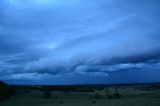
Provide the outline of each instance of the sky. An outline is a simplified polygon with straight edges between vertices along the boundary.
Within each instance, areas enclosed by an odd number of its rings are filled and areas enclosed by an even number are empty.
[[[4,81],[10,84],[52,84],[50,85],[91,84],[130,83],[156,82],[160,82],[160,5],[160,0],[0,0],[0,80]]]

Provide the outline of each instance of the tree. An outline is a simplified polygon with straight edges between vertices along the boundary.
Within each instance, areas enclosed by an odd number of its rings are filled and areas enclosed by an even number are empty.
[[[118,99],[121,98],[121,94],[117,92],[118,93],[114,93],[113,95],[113,99],[114,98]]]
[[[10,90],[8,86],[8,85],[1,81],[0,82],[0,101],[4,101],[9,99],[10,97]]]
[[[119,87],[116,86],[115,89],[115,93],[113,94],[113,98],[118,98],[116,99],[121,98],[121,95],[118,90]]]
[[[49,88],[50,87],[44,87],[43,89],[44,93],[45,94],[43,94],[45,99],[48,99],[52,96],[51,91]]]
[[[94,95],[96,99],[101,99],[102,98],[101,94],[97,93],[94,94],[96,95]]]

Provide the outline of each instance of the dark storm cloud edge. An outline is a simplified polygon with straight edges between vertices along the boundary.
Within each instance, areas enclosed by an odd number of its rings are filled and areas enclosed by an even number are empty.
[[[61,63],[55,65],[53,61],[53,63],[46,62],[46,60],[44,60],[46,64],[42,64],[43,61],[40,61],[34,62],[26,66],[23,73],[28,73],[49,74],[55,75],[60,74],[72,74],[91,75],[95,74],[95,77],[97,73],[98,77],[100,75],[104,75],[104,74],[108,75],[107,73],[118,71],[129,70],[129,71],[133,69],[134,70],[140,70],[145,69],[146,71],[149,70],[158,70],[160,63],[159,64],[160,52],[158,51],[153,52],[155,53],[150,52],[152,53],[138,55],[127,57],[123,57],[115,58],[108,60],[103,60],[96,62],[96,60],[92,60],[95,62],[89,62],[86,60],[81,61],[77,60],[71,61],[70,60],[65,63],[63,62],[59,62]]]
[[[29,76],[39,76],[49,74],[54,76],[58,75],[75,74],[75,75],[108,76],[108,73],[127,70],[129,71],[133,69],[140,70],[158,70],[160,66],[160,54],[159,47],[160,49],[159,28],[159,15],[157,15],[158,11],[160,10],[158,6],[159,2],[155,1],[154,3],[149,0],[147,2],[143,0],[139,2],[139,0],[128,2],[124,0],[115,2],[115,0],[107,2],[104,1],[100,2],[95,1],[90,5],[86,4],[80,8],[75,2],[73,8],[72,6],[64,5],[69,9],[66,9],[66,13],[62,13],[64,9],[56,8],[61,12],[57,13],[52,7],[40,9],[37,7],[33,7],[27,4],[30,7],[19,9],[18,7],[10,5],[11,7],[0,6],[0,15],[2,16],[0,20],[0,59],[1,57],[0,66],[0,75],[5,79],[7,75],[14,76],[11,78],[22,77],[29,78]],[[53,45],[60,39],[61,43],[57,46],[50,49],[50,43]],[[112,10],[112,15],[110,12],[106,12],[106,9],[110,11]],[[50,9],[55,11],[50,14]],[[129,49],[125,49],[127,45]],[[119,10],[119,13],[114,12]],[[39,20],[35,17],[40,17]],[[64,32],[61,35],[60,31]],[[86,8],[85,12],[83,8]],[[11,13],[15,10],[15,13]],[[69,16],[73,16],[73,19]],[[81,3],[85,1],[82,0]]]
[[[1,73],[0,75],[3,76],[13,74],[23,74],[27,73],[48,74],[54,75],[61,74],[73,73],[78,74],[86,73],[86,75],[90,72],[100,72],[106,73],[114,71],[120,71],[126,69],[126,70],[130,69],[131,71],[132,67],[134,69],[143,69],[149,67],[147,66],[152,66],[148,69],[151,69],[158,68],[160,64],[160,52],[159,51],[151,52],[152,53],[138,55],[127,57],[123,57],[113,58],[109,60],[106,60],[104,59],[97,63],[95,59],[94,62],[89,62],[81,61],[75,60],[77,61],[72,61],[75,63],[68,64],[65,63],[65,65],[63,62],[55,65],[53,62],[53,65],[51,61],[51,63],[46,62],[47,64],[42,67],[40,67],[44,64],[41,64],[34,62],[26,66],[25,69],[22,67],[16,65],[11,67],[9,71],[9,66],[6,66],[6,70],[5,68],[2,69],[1,67]],[[16,61],[24,61],[22,57],[22,59]],[[8,60],[11,61],[15,61],[15,57],[14,60]],[[70,63],[70,61],[66,61],[68,62]],[[49,64],[51,65],[48,65]]]

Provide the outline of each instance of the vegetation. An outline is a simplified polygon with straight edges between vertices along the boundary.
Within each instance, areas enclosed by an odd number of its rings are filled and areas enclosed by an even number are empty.
[[[119,93],[114,93],[113,96],[113,98],[118,99],[120,99],[121,98],[121,94]]]
[[[52,94],[50,88],[48,87],[43,87],[43,91],[44,95],[43,93],[45,99],[47,99],[51,98]]]
[[[8,86],[5,86],[7,89],[3,89],[3,94],[6,90],[7,92],[4,94],[8,96],[5,97],[9,97],[11,98],[9,100],[5,101],[0,101],[0,106],[94,106],[145,106],[160,106],[160,91],[158,83],[157,85],[151,84],[143,85],[129,85],[125,86],[121,85],[115,87],[114,85],[109,86],[105,85],[99,86],[101,85],[85,85],[65,86],[11,86],[9,87],[9,91],[10,93],[6,93],[8,92]],[[11,91],[14,95],[12,97],[11,95],[10,97]],[[2,96],[2,92],[1,92],[0,96]],[[66,94],[67,91],[67,96]],[[2,90],[2,86],[1,89]]]
[[[123,98],[119,99],[106,99],[108,98],[98,99],[93,98],[88,94],[89,95],[79,94],[72,94],[64,95],[56,94],[49,99],[44,99],[42,96],[43,92],[42,94],[19,94],[13,97],[8,101],[0,102],[0,106],[92,106],[94,103],[94,106],[160,106],[160,96],[159,97],[154,97],[155,94],[160,94],[160,93],[156,93],[138,94],[139,95],[135,94],[129,95],[126,94]]]
[[[48,90],[44,91],[44,98],[47,99],[51,98],[51,91],[46,91]]]
[[[10,88],[6,85],[8,84],[4,84],[6,83],[0,81],[0,101],[4,101],[9,99],[10,95]]]
[[[98,93],[97,93],[93,96],[95,96],[95,99],[101,99],[103,97]]]

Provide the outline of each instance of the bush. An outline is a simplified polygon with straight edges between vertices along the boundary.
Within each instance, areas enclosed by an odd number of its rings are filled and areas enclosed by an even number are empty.
[[[9,99],[10,97],[10,89],[6,86],[0,86],[0,101],[4,101]]]
[[[16,95],[16,88],[12,87],[10,87],[10,95],[12,96]]]
[[[119,93],[114,93],[113,96],[113,98],[117,99],[121,98],[121,94]]]
[[[43,86],[42,90],[43,92],[43,96],[45,99],[49,99],[52,95],[51,92],[51,87],[47,86]]]
[[[63,104],[62,100],[61,102],[60,100],[59,104]]]
[[[111,95],[107,93],[106,94],[107,99],[112,99],[112,95]]]
[[[95,104],[96,104],[96,101],[93,101],[90,103]]]
[[[101,99],[103,97],[98,93],[97,93],[94,95],[96,99]]]
[[[49,90],[45,90],[44,93],[44,97],[45,99],[49,99],[51,96],[51,91]]]

